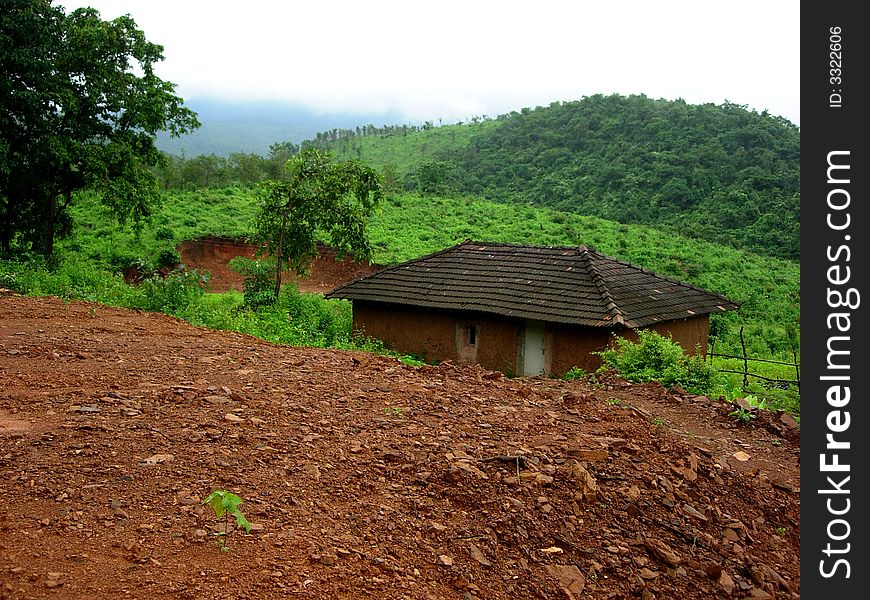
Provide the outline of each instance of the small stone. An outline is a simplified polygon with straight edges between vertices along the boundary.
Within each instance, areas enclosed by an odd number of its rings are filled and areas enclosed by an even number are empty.
[[[792,416],[784,412],[780,415],[779,420],[782,424],[791,429],[798,429],[799,427],[798,423]]]
[[[453,558],[447,555],[441,554],[443,555],[439,555],[436,564],[440,566],[452,567],[454,563]]]
[[[731,577],[723,570],[718,581],[719,584],[725,592],[725,593],[730,595],[734,590],[735,584]]]
[[[581,600],[586,580],[582,572],[574,565],[546,565],[546,569],[558,582],[561,588],[568,600]]]
[[[788,492],[794,492],[795,488],[791,485],[783,480],[779,479],[775,479],[771,481],[771,485],[776,488]]]
[[[658,573],[654,572],[647,568],[642,568],[639,572],[640,577],[646,580],[651,580],[656,578],[660,575]]]
[[[515,509],[520,510],[524,510],[525,506],[523,502],[517,499],[510,497],[506,497],[506,499],[511,506]]]
[[[584,450],[578,450],[574,452],[569,452],[567,453],[583,461],[594,462],[606,460],[609,456],[608,450],[598,449],[586,449]]]
[[[318,466],[314,463],[305,463],[303,466],[303,471],[309,475],[316,481],[320,481],[321,474]]]
[[[736,451],[732,456],[739,461],[744,462],[750,460],[751,456],[745,452],[741,451]]]
[[[683,507],[686,513],[698,520],[704,522],[708,521],[707,517],[702,513],[689,504],[685,504]]]
[[[599,489],[597,483],[594,478],[578,461],[575,460],[568,464],[569,475],[575,486],[575,499],[579,501],[590,501],[597,497]]]
[[[245,419],[237,415],[232,413],[229,413],[224,416],[224,420],[235,423],[240,423],[244,422]]]
[[[655,539],[648,539],[644,541],[644,545],[651,556],[671,567],[675,568],[681,563],[681,559],[665,542]]]
[[[491,568],[492,564],[485,556],[480,549],[473,545],[469,549],[469,553],[473,559],[474,559],[483,566]]]
[[[139,462],[140,466],[154,466],[166,462],[170,462],[175,459],[173,454],[155,454]]]

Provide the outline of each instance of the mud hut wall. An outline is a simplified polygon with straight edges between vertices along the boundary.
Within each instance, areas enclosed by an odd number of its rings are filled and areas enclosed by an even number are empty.
[[[663,322],[646,328],[654,331],[665,337],[669,336],[676,342],[690,355],[695,355],[698,351],[702,357],[706,356],[709,328],[709,316],[705,314],[689,318]],[[621,335],[634,341],[638,339],[633,330],[629,330]]]
[[[609,329],[551,324],[548,329],[548,351],[550,362],[547,373],[561,375],[574,367],[579,367],[588,372],[596,371],[602,364],[601,358],[591,353],[606,349],[613,341],[615,335],[634,341],[638,341],[636,330],[625,328]],[[664,322],[648,328],[666,337],[670,336],[676,342],[689,354],[694,355],[698,349],[702,357],[706,355],[708,336],[708,314],[685,319]]]
[[[459,363],[476,363],[486,368],[512,374],[516,372],[516,352],[519,330],[519,322],[479,313],[466,313],[436,310],[398,305],[366,302],[357,300],[353,304],[353,329],[355,333],[382,340],[388,347],[404,353],[421,356],[428,361],[450,360]],[[469,344],[467,330],[474,328],[474,344]]]
[[[550,374],[561,375],[577,366],[587,372],[592,372],[598,369],[602,363],[601,358],[590,353],[606,349],[611,341],[611,337],[613,330],[600,328],[554,324],[550,324],[548,334],[550,362],[548,371]]]

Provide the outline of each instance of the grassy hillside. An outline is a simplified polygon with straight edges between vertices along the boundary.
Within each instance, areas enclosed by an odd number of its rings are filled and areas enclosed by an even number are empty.
[[[653,100],[643,96],[595,96],[573,102],[557,103],[472,124],[431,127],[411,133],[393,128],[320,134],[306,143],[330,150],[341,158],[359,159],[381,169],[390,181],[407,189],[437,195],[470,194],[500,201],[545,206],[627,223],[651,225],[767,255],[791,259],[799,259],[799,198],[800,130],[785,119],[751,111],[739,105],[690,105],[680,101]]]
[[[739,350],[738,329],[743,324],[749,351],[761,356],[789,356],[799,321],[799,263],[775,259],[715,244],[664,233],[649,227],[630,225],[538,207],[498,203],[470,197],[460,198],[428,197],[405,193],[388,196],[371,223],[370,234],[375,247],[374,262],[392,264],[431,253],[467,239],[539,245],[590,245],[609,255],[722,294],[742,304],[740,311],[717,316],[717,326],[723,329],[720,350]],[[164,204],[149,226],[137,236],[132,230],[118,229],[93,195],[83,195],[75,210],[76,229],[74,237],[61,245],[68,250],[76,250],[90,260],[104,262],[116,269],[138,262],[154,262],[162,251],[171,250],[179,241],[206,235],[245,236],[249,231],[256,204],[252,192],[239,188],[168,193]]]

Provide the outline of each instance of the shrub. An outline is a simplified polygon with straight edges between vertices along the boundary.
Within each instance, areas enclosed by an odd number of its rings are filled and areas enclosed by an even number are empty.
[[[276,261],[272,259],[251,259],[239,256],[230,260],[228,264],[231,269],[245,276],[243,285],[245,306],[252,309],[275,304],[277,298],[274,291],[276,271]]]
[[[613,347],[595,354],[601,356],[605,367],[613,368],[625,379],[638,382],[658,381],[667,386],[677,385],[695,394],[707,394],[713,389],[717,372],[699,356],[687,356],[681,346],[671,339],[649,330],[638,330],[638,343],[618,336]]]
[[[181,256],[177,250],[169,248],[165,248],[158,253],[155,262],[156,269],[174,269],[181,261]]]
[[[575,366],[563,374],[562,379],[567,380],[575,380],[584,378],[586,376],[586,372],[581,368]]]
[[[174,241],[175,237],[174,231],[170,227],[163,225],[156,229],[154,236],[156,240],[165,241]]]
[[[208,285],[209,274],[185,269],[176,269],[164,277],[157,275],[145,279],[134,293],[128,303],[131,308],[136,308],[148,311],[176,314],[190,305],[196,303],[203,295]]]

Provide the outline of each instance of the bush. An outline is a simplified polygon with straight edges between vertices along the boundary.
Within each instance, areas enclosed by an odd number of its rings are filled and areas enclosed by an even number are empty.
[[[169,227],[164,224],[156,229],[154,236],[156,240],[165,241],[175,241],[175,234],[173,230]]]
[[[699,356],[687,356],[682,347],[671,339],[649,330],[637,330],[638,342],[617,336],[614,347],[595,353],[601,356],[605,366],[614,369],[625,379],[637,382],[658,381],[666,386],[677,385],[692,393],[707,394],[712,391],[718,373]]]
[[[563,374],[562,379],[567,380],[576,380],[584,378],[586,376],[586,372],[581,368],[575,366]]]
[[[169,248],[165,248],[158,253],[155,262],[156,269],[173,269],[181,263],[181,256],[177,250]]]
[[[230,260],[228,264],[231,269],[246,277],[243,284],[244,294],[244,303],[246,307],[254,309],[275,304],[277,300],[275,293],[276,261],[272,259],[251,259],[239,256]]]
[[[205,292],[208,284],[208,274],[199,273],[194,270],[176,269],[164,277],[155,275],[144,280],[132,294],[132,298],[126,303],[130,307],[155,312],[162,312],[170,314],[176,314],[199,300]]]

